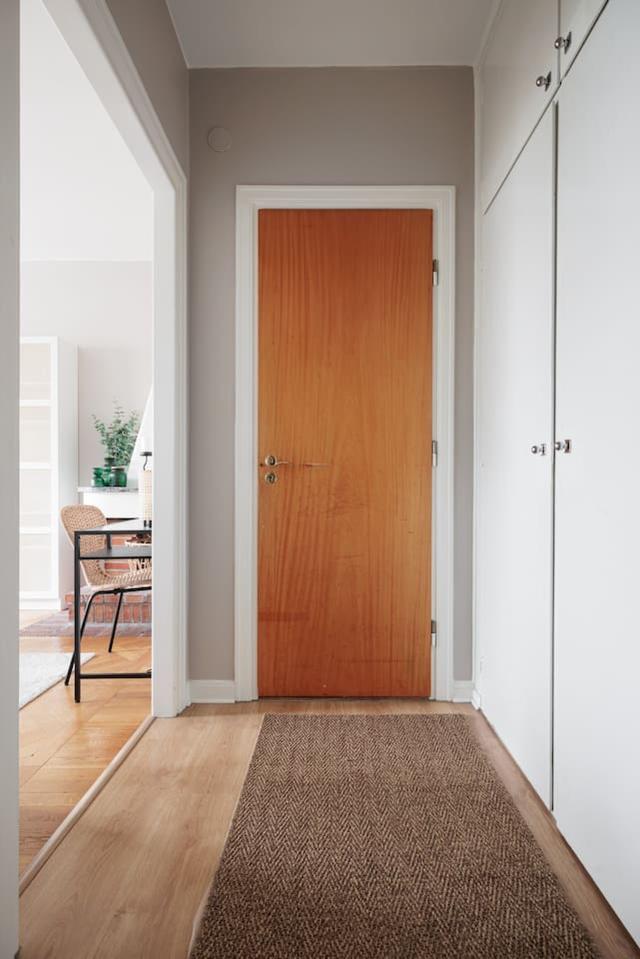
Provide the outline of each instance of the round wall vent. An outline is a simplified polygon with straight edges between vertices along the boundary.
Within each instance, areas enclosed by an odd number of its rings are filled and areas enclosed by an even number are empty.
[[[220,153],[228,151],[232,143],[231,133],[225,127],[216,126],[210,130],[207,137],[207,141],[211,149],[216,152]]]

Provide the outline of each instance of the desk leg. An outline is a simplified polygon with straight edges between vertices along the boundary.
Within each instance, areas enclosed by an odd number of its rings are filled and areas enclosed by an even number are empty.
[[[80,655],[80,536],[75,532],[74,539],[74,698],[76,703],[81,702]]]

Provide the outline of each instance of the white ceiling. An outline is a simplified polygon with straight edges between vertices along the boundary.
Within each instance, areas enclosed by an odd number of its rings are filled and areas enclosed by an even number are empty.
[[[167,0],[189,67],[332,66],[472,65],[476,60],[494,0]]]

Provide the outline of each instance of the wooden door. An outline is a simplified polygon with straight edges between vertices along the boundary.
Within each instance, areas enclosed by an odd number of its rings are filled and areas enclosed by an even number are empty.
[[[259,693],[263,696],[429,696],[430,689],[432,414],[432,211],[360,210],[262,210],[259,219],[259,591],[258,661]],[[271,469],[262,465],[269,453],[286,462]],[[264,481],[270,471],[278,478],[272,485]]]
[[[638,305],[638,225],[640,221],[640,118],[636,97],[640,84],[640,6],[636,0],[617,0],[607,5],[562,86],[559,106],[557,340],[557,440],[571,439],[570,451],[559,450],[556,461],[554,809],[560,830],[630,932],[640,943],[640,722],[637,703],[640,672],[640,445],[637,438],[640,409],[640,309]]]
[[[548,111],[483,219],[482,305],[479,332],[478,393],[477,607],[476,618],[480,660],[479,678],[483,711],[545,802],[551,802],[552,561],[553,505],[553,398],[554,116]]]

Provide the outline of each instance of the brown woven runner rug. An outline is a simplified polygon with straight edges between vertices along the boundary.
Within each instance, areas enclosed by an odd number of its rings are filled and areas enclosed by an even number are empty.
[[[596,950],[564,896],[543,855],[474,736],[469,720],[460,715],[334,716],[266,715],[191,957],[197,959],[477,959],[594,959]]]

